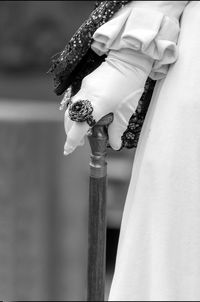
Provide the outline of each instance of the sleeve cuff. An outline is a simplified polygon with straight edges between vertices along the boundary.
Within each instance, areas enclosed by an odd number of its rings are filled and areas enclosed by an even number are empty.
[[[165,77],[170,64],[174,63],[177,59],[178,54],[177,49],[177,44],[180,27],[177,19],[166,15],[160,11],[151,9],[127,6],[122,9],[109,21],[97,29],[93,36],[94,41],[90,47],[100,56],[107,53],[111,50],[130,49],[134,50],[151,57],[154,61],[150,77],[155,80]]]

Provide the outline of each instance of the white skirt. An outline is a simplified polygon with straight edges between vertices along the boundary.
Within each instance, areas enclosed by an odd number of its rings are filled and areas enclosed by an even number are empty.
[[[142,131],[136,154],[128,193],[124,211],[120,237],[115,271],[109,299],[111,301],[199,301],[200,297],[200,1],[191,1],[184,10],[181,22],[181,31],[178,44],[179,52],[179,59],[170,69],[165,80],[158,81]]]

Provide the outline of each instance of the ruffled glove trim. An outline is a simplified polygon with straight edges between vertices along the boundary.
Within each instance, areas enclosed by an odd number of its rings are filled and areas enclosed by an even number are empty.
[[[106,54],[112,49],[117,50],[125,48],[132,49],[148,56],[155,60],[149,77],[155,80],[163,78],[167,73],[170,64],[174,63],[177,58],[177,42],[180,29],[179,23],[177,19],[166,15],[162,12],[157,10],[152,10],[148,8],[132,7],[128,5],[126,6],[109,21],[95,31],[93,38],[94,40],[91,47],[99,56]]]

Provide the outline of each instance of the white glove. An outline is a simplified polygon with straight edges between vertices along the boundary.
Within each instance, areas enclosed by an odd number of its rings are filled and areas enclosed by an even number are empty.
[[[121,145],[121,137],[127,127],[130,118],[136,109],[139,100],[143,92],[145,83],[148,76],[150,74],[153,63],[153,59],[136,51],[128,49],[122,49],[118,51],[111,50],[106,59],[97,69],[83,79],[81,88],[77,94],[72,99],[72,104],[79,100],[89,100],[94,108],[92,115],[96,122],[97,122],[104,116],[112,112],[114,115],[114,119],[108,128],[109,142],[112,148],[116,150],[120,149]],[[64,148],[64,154],[67,155],[74,151],[76,147],[83,144],[85,136],[90,128],[87,122],[81,122],[71,121],[68,114],[69,107],[65,113],[65,128],[67,139]]]

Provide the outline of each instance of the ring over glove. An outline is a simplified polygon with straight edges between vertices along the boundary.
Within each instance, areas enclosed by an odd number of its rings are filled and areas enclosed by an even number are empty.
[[[65,130],[67,138],[64,148],[64,154],[67,155],[75,150],[77,146],[84,144],[84,139],[90,127],[100,120],[104,116],[112,112],[114,115],[114,119],[111,125],[108,127],[109,143],[113,149],[118,150],[121,148],[121,138],[127,127],[130,118],[136,108],[144,90],[144,86],[148,76],[151,71],[153,60],[145,55],[130,49],[122,49],[118,50],[113,50],[109,51],[108,55],[104,62],[95,70],[83,79],[80,91],[70,100],[70,103],[65,113]],[[81,116],[77,115],[80,110],[86,113],[86,119],[81,122]]]

